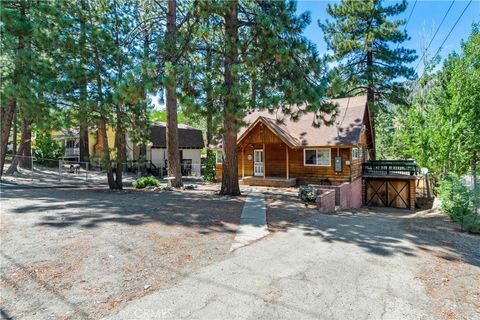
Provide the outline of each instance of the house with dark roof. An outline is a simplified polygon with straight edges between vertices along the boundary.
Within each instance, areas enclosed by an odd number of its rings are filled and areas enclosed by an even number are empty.
[[[178,138],[180,154],[180,159],[182,166],[182,175],[195,175],[200,176],[201,158],[201,151],[204,147],[202,131],[186,125],[178,124]],[[155,122],[150,124],[149,141],[146,152],[146,160],[158,168],[164,170],[167,166],[166,131],[166,123]],[[133,144],[131,139],[127,136],[127,158],[137,161],[139,152],[138,147]]]
[[[238,174],[244,184],[255,185],[290,186],[309,183],[314,183],[332,185],[339,185],[345,182],[353,183],[361,178],[362,172],[361,164],[372,156],[374,148],[374,137],[366,95],[348,98],[336,99],[330,101],[337,106],[338,113],[332,126],[323,125],[318,126],[314,125],[315,113],[306,111],[305,106],[292,106],[293,111],[301,111],[302,115],[297,119],[293,119],[288,115],[277,112],[272,114],[268,111],[253,111],[245,117],[244,121],[247,125],[240,129],[237,137],[238,155]],[[221,155],[217,162],[217,179],[220,180],[222,171]]]

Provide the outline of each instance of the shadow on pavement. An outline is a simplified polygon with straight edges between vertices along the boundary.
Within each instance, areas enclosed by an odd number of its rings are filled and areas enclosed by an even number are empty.
[[[415,257],[416,253],[408,244],[412,244],[421,251],[428,251],[430,247],[435,247],[439,257],[449,260],[460,260],[475,266],[480,266],[480,236],[472,235],[458,232],[448,217],[442,215],[426,216],[419,216],[405,210],[385,208],[365,208],[341,211],[330,214],[319,213],[312,205],[306,208],[294,196],[280,195],[269,197],[269,205],[267,217],[269,225],[278,231],[286,231],[293,227],[301,228],[306,236],[316,237],[326,242],[343,242],[353,244],[362,248],[369,253],[386,257],[398,254]]]

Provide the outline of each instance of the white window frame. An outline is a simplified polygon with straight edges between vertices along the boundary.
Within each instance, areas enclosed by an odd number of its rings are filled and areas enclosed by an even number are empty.
[[[327,167],[331,167],[332,163],[331,152],[331,148],[307,148],[305,149],[304,150],[304,166]],[[329,162],[328,166],[327,164],[307,164],[306,161],[306,151],[310,151],[312,150],[316,151],[315,159],[317,160],[318,158],[318,151],[328,151]]]
[[[358,147],[353,147],[352,150],[352,160],[358,160],[359,156],[358,151],[359,153]]]
[[[223,166],[223,152],[219,151],[217,151],[216,154],[216,164],[222,164]],[[220,161],[218,160],[221,159]]]

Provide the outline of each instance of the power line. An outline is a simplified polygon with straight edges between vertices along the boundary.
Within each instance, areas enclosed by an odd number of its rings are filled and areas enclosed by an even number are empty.
[[[450,5],[443,17],[433,36],[430,41],[423,53],[421,58],[419,60],[416,67],[415,68],[415,72],[420,64],[429,48],[436,36],[440,28],[445,20],[453,5],[455,1],[453,0]]]
[[[463,15],[466,11],[469,6],[472,2],[474,0],[470,0],[470,1],[464,9],[459,17],[451,29],[442,43],[434,55],[434,57],[438,54],[441,49],[450,35],[453,30],[456,26]]]
[[[405,31],[408,25],[414,10],[416,6],[418,0],[415,0],[414,4],[408,18],[404,28],[404,32]]]
[[[414,10],[416,6],[418,0],[415,0],[414,4],[407,19],[406,23],[403,29],[403,32],[407,31],[406,30],[413,13]],[[397,45],[396,49],[398,49],[400,45],[400,41]]]

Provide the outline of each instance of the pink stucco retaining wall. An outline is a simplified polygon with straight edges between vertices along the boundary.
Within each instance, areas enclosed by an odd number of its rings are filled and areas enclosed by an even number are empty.
[[[350,182],[345,182],[341,184],[336,186],[320,185],[310,185],[320,189],[329,189],[334,191],[335,199],[335,205],[340,207],[341,209],[358,208],[362,206],[362,179],[360,178]]]
[[[317,206],[317,207],[319,211],[324,213],[333,212],[335,211],[335,192],[334,190],[326,189],[319,189],[317,190],[318,194],[316,202]]]
[[[352,208],[359,208],[361,207],[363,203],[362,198],[362,179],[360,178],[350,183],[350,188],[349,207]]]

